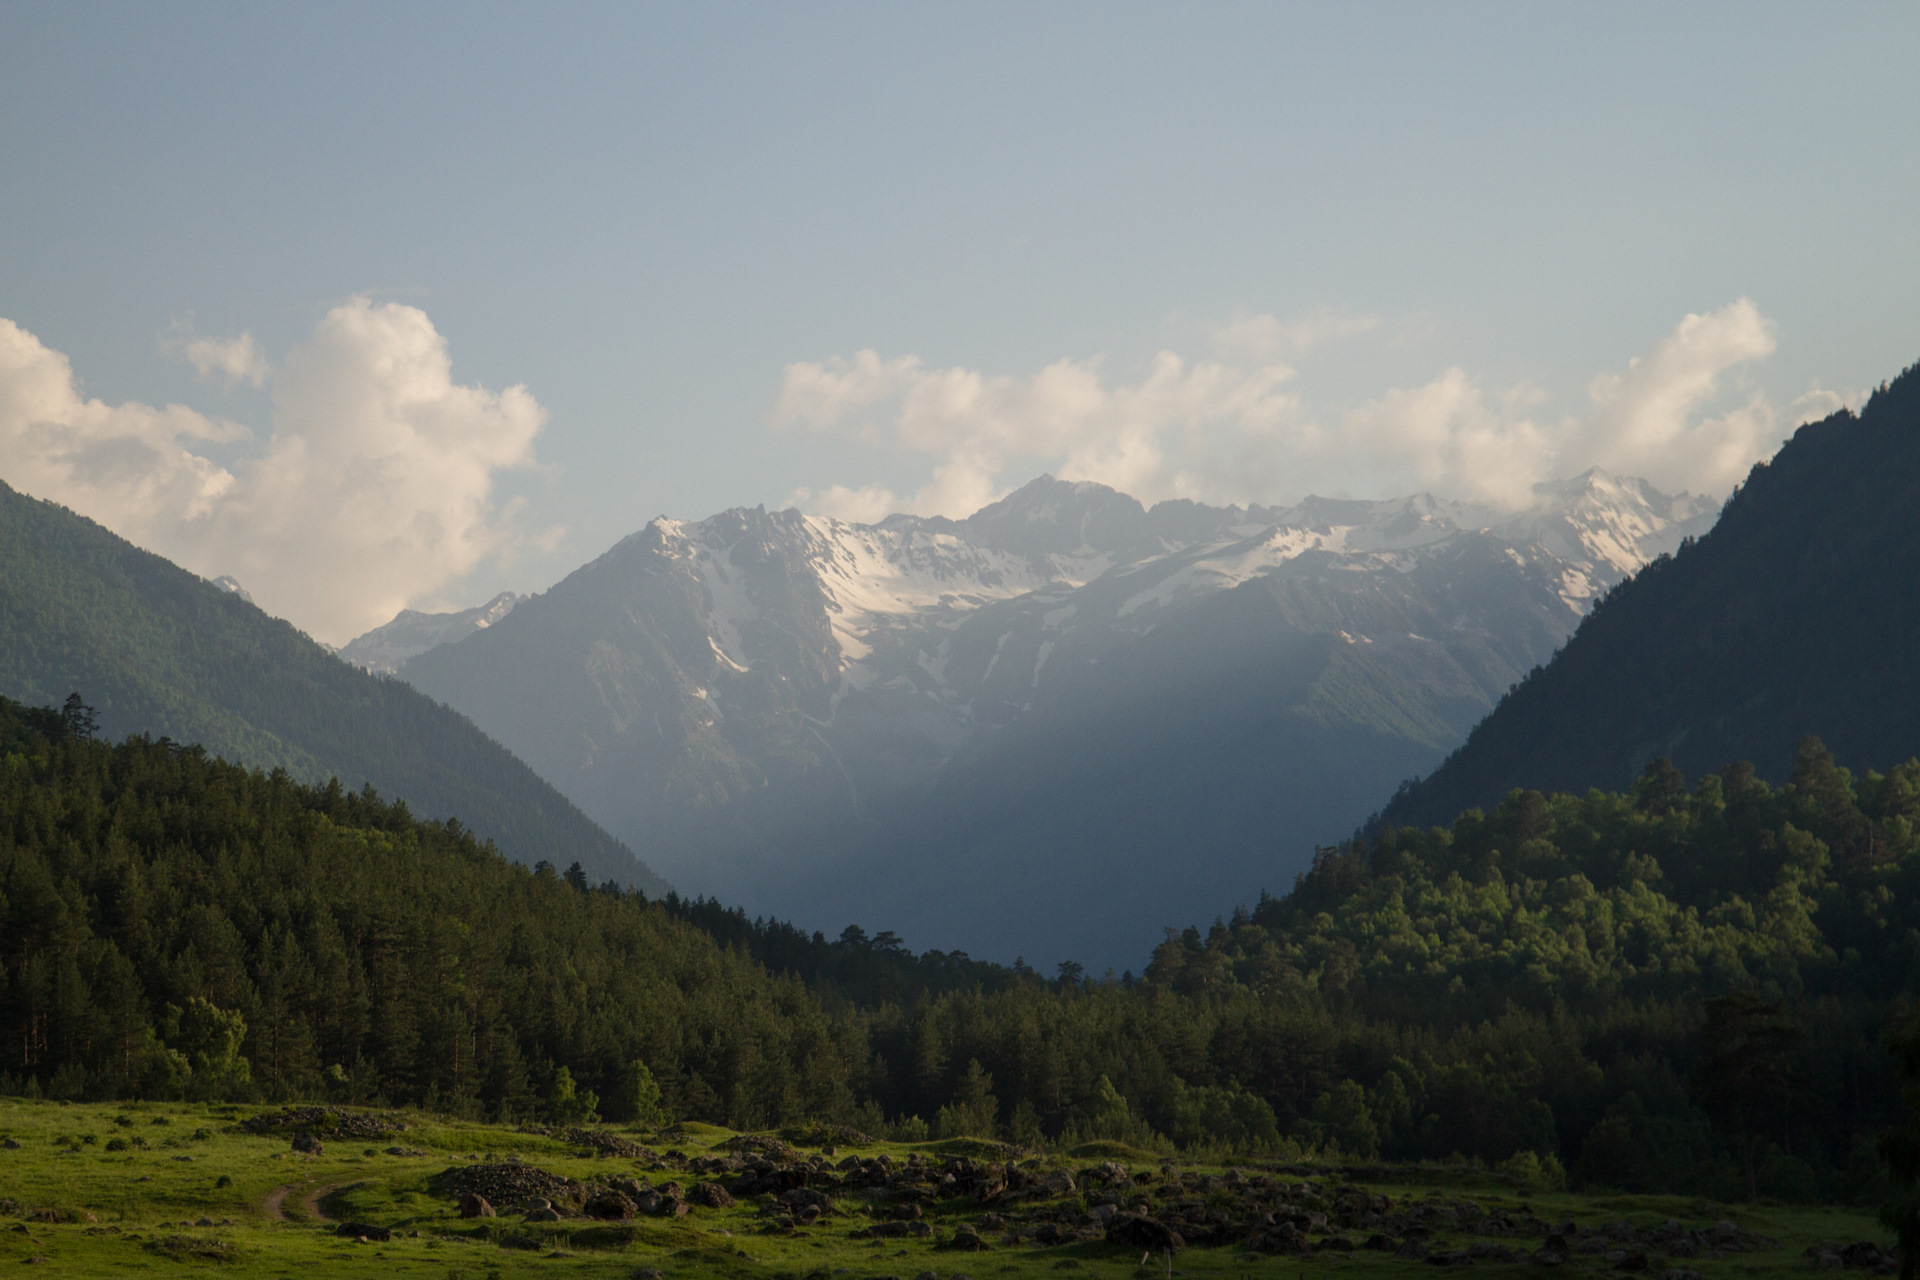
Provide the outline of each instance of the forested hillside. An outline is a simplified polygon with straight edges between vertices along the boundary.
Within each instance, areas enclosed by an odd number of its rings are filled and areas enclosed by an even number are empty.
[[[948,956],[912,957],[888,934],[824,939],[508,864],[455,825],[421,821],[375,798],[240,769],[171,743],[87,741],[83,715],[0,708],[0,1092],[386,1099],[497,1117],[631,1116],[658,1103],[674,1114],[750,1127],[817,1117],[902,1136],[993,1132],[1027,1144],[1105,1137],[1140,1143],[1403,1158],[1463,1155],[1602,1186],[1796,1198],[1878,1194],[1872,1139],[1897,1117],[1899,1090],[1879,1041],[1920,971],[1920,761],[1855,779],[1809,742],[1781,789],[1736,766],[1692,784],[1657,766],[1624,795],[1520,796],[1440,830],[1397,831],[1323,854],[1291,895],[1164,941],[1145,975],[1100,980],[1067,969],[1052,979]],[[805,971],[775,976],[759,956]],[[691,924],[704,915],[734,946]]]
[[[0,485],[0,693],[30,702],[58,702],[78,690],[97,708],[100,730],[115,738],[136,732],[199,744],[220,756],[318,783],[337,775],[351,791],[368,783],[426,815],[459,818],[517,860],[580,861],[593,875],[661,892],[664,882],[518,759],[463,717],[399,682],[375,678],[339,660],[287,623],[112,534],[94,522]]]
[[[1649,760],[1668,756],[1689,773],[1719,768],[1730,760],[1749,760],[1769,780],[1787,776],[1793,743],[1809,733],[1823,737],[1842,761],[1859,767],[1907,758],[1920,748],[1920,541],[1913,516],[1920,507],[1920,365],[1876,392],[1858,416],[1845,411],[1801,428],[1770,462],[1757,466],[1708,534],[1655,562],[1605,596],[1560,653],[1513,690],[1434,774],[1395,797],[1383,816],[1396,824],[1442,822],[1469,806],[1492,806],[1514,787],[1572,790],[1626,786]]]

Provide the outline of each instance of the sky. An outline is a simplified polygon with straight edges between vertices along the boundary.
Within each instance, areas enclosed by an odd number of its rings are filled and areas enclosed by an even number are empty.
[[[88,4],[0,3],[0,480],[67,505],[209,577],[231,573],[268,609],[337,644],[409,607],[450,608],[547,586],[651,519],[762,504],[860,520],[898,509],[960,516],[1043,472],[1110,483],[1142,498],[1243,502],[1416,491],[1524,506],[1536,483],[1594,466],[1718,496],[1801,421],[1852,403],[1920,357],[1920,7],[1907,4],[555,4]]]

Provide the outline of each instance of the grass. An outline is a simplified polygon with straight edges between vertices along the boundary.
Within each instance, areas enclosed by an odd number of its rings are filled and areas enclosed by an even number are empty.
[[[0,1134],[20,1147],[0,1150],[0,1275],[118,1276],[191,1274],[298,1278],[346,1275],[382,1280],[500,1280],[522,1276],[630,1278],[651,1269],[671,1280],[873,1280],[934,1272],[941,1280],[1047,1276],[1055,1280],[1166,1280],[1167,1272],[1193,1280],[1416,1279],[1430,1269],[1372,1252],[1267,1258],[1231,1248],[1194,1248],[1143,1268],[1138,1254],[1099,1242],[1052,1247],[1005,1245],[989,1230],[993,1251],[967,1254],[941,1250],[940,1241],[981,1212],[959,1201],[936,1207],[934,1239],[855,1240],[849,1234],[869,1221],[848,1198],[821,1224],[785,1235],[762,1234],[757,1204],[607,1225],[579,1219],[523,1226],[515,1215],[481,1223],[459,1219],[453,1202],[434,1193],[430,1180],[453,1164],[511,1157],[580,1180],[641,1176],[689,1180],[641,1161],[588,1157],[558,1141],[497,1126],[407,1113],[405,1133],[374,1140],[328,1139],[320,1156],[293,1154],[286,1138],[247,1135],[238,1124],[261,1108],[159,1103],[73,1104],[0,1098]],[[1723,1206],[1685,1198],[1523,1194],[1497,1184],[1468,1193],[1454,1185],[1380,1187],[1397,1200],[1468,1195],[1487,1208],[1528,1206],[1548,1221],[1732,1221],[1780,1241],[1773,1251],[1682,1264],[1713,1280],[1735,1280],[1798,1269],[1801,1250],[1814,1241],[1886,1240],[1868,1212],[1837,1208]],[[688,1123],[648,1143],[699,1156],[736,1136],[729,1130]],[[840,1154],[974,1154],[966,1139],[911,1147],[886,1143],[838,1148]],[[372,1245],[332,1234],[338,1219],[389,1226],[393,1239]],[[1496,1280],[1539,1279],[1538,1266],[1478,1264],[1473,1269]],[[1101,1144],[1058,1158],[1069,1170],[1124,1155]],[[1604,1262],[1581,1256],[1560,1271],[1567,1277],[1604,1274]],[[508,1233],[537,1242],[535,1250],[502,1247]]]

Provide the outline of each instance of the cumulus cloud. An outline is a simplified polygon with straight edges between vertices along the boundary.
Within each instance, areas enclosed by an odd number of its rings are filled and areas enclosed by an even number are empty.
[[[1798,423],[1838,408],[1839,396],[1816,389],[1782,409],[1757,390],[1727,405],[1738,370],[1775,350],[1773,328],[1750,299],[1688,317],[1624,368],[1592,379],[1584,411],[1546,419],[1543,392],[1527,385],[1490,389],[1463,368],[1449,368],[1423,385],[1395,388],[1360,404],[1338,409],[1311,405],[1302,397],[1295,368],[1276,357],[1379,330],[1378,317],[1322,311],[1288,323],[1267,315],[1238,315],[1214,333],[1218,359],[1197,364],[1162,350],[1135,381],[1110,381],[1098,360],[1061,360],[1024,379],[929,365],[914,355],[885,358],[875,352],[786,367],[774,418],[778,425],[836,431],[930,460],[929,479],[909,495],[872,485],[797,492],[795,497],[823,514],[867,522],[894,510],[962,516],[1004,494],[1010,474],[1043,464],[1064,478],[1098,480],[1149,502],[1174,496],[1218,502],[1274,501],[1320,492],[1391,494],[1422,490],[1514,508],[1533,502],[1536,484],[1597,466],[1667,488],[1722,495]]]
[[[257,388],[263,384],[270,372],[268,364],[257,350],[250,333],[243,333],[235,339],[200,338],[189,341],[184,348],[184,355],[202,379],[210,379],[217,373],[230,385],[245,382]]]
[[[1297,407],[1286,385],[1295,375],[1278,362],[1243,367],[1215,361],[1191,364],[1172,352],[1160,352],[1138,382],[1109,386],[1097,361],[1060,360],[1025,378],[990,376],[965,368],[931,369],[912,356],[886,361],[870,350],[848,359],[788,365],[776,410],[776,423],[822,429],[850,424],[870,440],[880,435],[866,411],[885,408],[897,447],[936,457],[929,480],[915,494],[902,498],[882,488],[834,486],[813,499],[816,509],[848,518],[872,518],[885,509],[934,514],[966,514],[999,496],[1001,474],[1016,462],[1042,460],[1064,478],[1094,480],[1135,494],[1154,495],[1176,480],[1169,472],[1166,436],[1175,429],[1197,437],[1218,426],[1240,434],[1278,423]]]
[[[334,643],[353,637],[517,544],[513,508],[492,501],[497,472],[530,465],[545,412],[522,385],[497,392],[454,383],[446,341],[419,309],[358,298],[331,310],[271,374],[248,337],[186,351],[198,370],[235,380],[272,379],[272,431],[258,444],[244,428],[180,406],[110,405],[82,396],[68,360],[10,321],[0,320],[0,467],[15,488],[57,501],[206,576],[233,574],[263,607]],[[213,444],[234,447],[245,456],[224,466],[209,457]]]

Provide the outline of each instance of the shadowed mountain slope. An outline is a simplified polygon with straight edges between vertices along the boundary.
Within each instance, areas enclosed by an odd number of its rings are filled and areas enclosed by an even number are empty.
[[[400,682],[374,677],[341,661],[296,628],[66,509],[0,486],[0,692],[28,703],[58,703],[75,690],[97,709],[100,731],[114,738],[135,732],[198,744],[226,759],[259,768],[283,767],[298,780],[320,783],[333,776],[354,791],[368,784],[426,817],[454,818],[519,861],[580,862],[589,875],[664,893],[666,883],[517,758],[462,716]]]
[[[1513,788],[1574,791],[1623,788],[1652,760],[1666,756],[1690,776],[1746,759],[1769,781],[1789,776],[1796,742],[1809,733],[1822,739],[1842,763],[1855,767],[1909,758],[1920,751],[1920,401],[1920,365],[1876,393],[1858,416],[1846,411],[1801,428],[1770,462],[1756,467],[1709,534],[1650,565],[1606,596],[1553,661],[1515,688],[1435,773],[1397,796],[1380,817],[1397,825],[1443,822],[1467,807],[1491,807]]]

